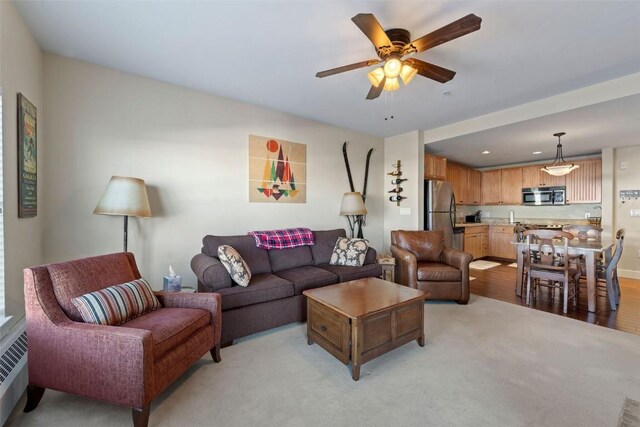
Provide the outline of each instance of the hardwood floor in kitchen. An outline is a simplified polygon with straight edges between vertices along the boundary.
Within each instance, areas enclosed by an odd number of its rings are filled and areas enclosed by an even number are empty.
[[[596,313],[589,313],[587,307],[586,288],[581,289],[578,300],[578,304],[575,309],[570,301],[567,315],[562,313],[562,300],[559,291],[555,291],[552,298],[549,288],[542,287],[538,292],[537,298],[530,304],[531,308],[553,313],[606,327],[640,335],[640,280],[620,278],[621,295],[620,304],[617,311],[611,310],[605,296],[597,296]],[[501,265],[484,270],[470,269],[470,276],[476,278],[470,282],[471,293],[520,305],[526,305],[524,297],[518,297],[515,292],[516,268],[508,266],[511,262],[500,262]]]

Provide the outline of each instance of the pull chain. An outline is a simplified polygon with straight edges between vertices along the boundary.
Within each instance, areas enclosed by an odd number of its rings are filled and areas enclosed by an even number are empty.
[[[394,118],[394,91],[388,92],[390,91],[384,91],[385,115],[385,120],[386,122],[389,118],[393,120]]]

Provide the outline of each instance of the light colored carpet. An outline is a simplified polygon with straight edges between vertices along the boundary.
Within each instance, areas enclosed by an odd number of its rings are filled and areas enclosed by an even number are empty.
[[[501,265],[501,263],[482,260],[477,260],[479,261],[474,261],[470,263],[469,268],[474,269],[484,270],[492,268]]]
[[[507,267],[517,268],[518,264],[517,266],[517,263],[512,263],[507,265],[509,266]]]
[[[427,342],[423,349],[413,342],[363,365],[360,382],[354,382],[347,367],[316,345],[307,346],[304,324],[293,324],[244,339],[222,350],[222,363],[214,364],[208,355],[152,404],[150,426],[408,426],[616,426],[626,398],[640,400],[640,337],[531,309],[473,295],[468,306],[451,303],[427,303],[425,310]],[[38,408],[33,413],[23,414],[21,405],[10,417],[7,426],[131,426],[130,410],[47,390]]]

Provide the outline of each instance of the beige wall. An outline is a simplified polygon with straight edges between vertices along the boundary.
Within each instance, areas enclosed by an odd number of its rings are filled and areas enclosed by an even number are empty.
[[[130,219],[129,250],[135,254],[143,275],[150,279],[153,287],[159,288],[170,263],[183,278],[183,285],[194,285],[196,280],[189,266],[192,256],[200,251],[202,237],[206,234],[245,234],[251,230],[301,226],[315,229],[346,228],[346,220],[338,215],[342,193],[350,191],[340,148],[347,141],[356,190],[361,192],[366,152],[373,147],[367,199],[368,216],[364,234],[377,249],[382,245],[383,213],[383,139],[258,107],[53,55],[45,56],[45,109],[49,112],[45,131],[48,147],[44,203],[47,207],[44,237],[44,257],[48,262],[122,250],[122,217],[93,216],[92,212],[112,174],[144,178],[149,188],[153,219]],[[307,204],[278,204],[248,203],[248,138],[250,134],[274,137],[307,144]]]
[[[384,252],[389,252],[390,242],[390,231],[399,229],[412,230],[419,230],[422,225],[422,196],[424,181],[424,167],[423,146],[420,133],[416,131],[392,137],[385,138],[384,153],[384,248]],[[399,159],[402,164],[402,177],[409,180],[402,184],[403,191],[402,196],[407,197],[399,206],[394,202],[389,201],[389,190],[396,187],[390,184],[394,178],[385,174],[394,170],[393,166]]]
[[[640,200],[627,200],[623,204],[619,196],[619,190],[640,190],[640,145],[630,146],[630,147],[615,149],[615,169],[614,174],[615,178],[613,199],[614,201],[614,213],[615,217],[614,228],[616,229],[625,228],[625,241],[623,253],[618,267],[620,275],[640,279],[640,259],[637,254],[640,249],[640,217],[630,217],[630,210],[640,210]],[[621,162],[627,162],[628,166],[627,169],[621,169]]]
[[[7,315],[15,316],[14,322],[24,315],[24,301],[22,268],[42,263],[42,235],[44,211],[43,180],[45,160],[43,143],[46,139],[43,133],[44,112],[42,79],[43,67],[43,54],[11,2],[3,1],[0,5],[0,77],[3,93],[3,151],[5,266],[5,310]],[[36,218],[18,219],[17,170],[17,92],[26,96],[38,109],[38,214]]]

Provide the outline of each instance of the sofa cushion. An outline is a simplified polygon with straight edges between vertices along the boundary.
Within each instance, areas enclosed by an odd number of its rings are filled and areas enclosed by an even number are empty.
[[[417,261],[440,262],[442,253],[445,247],[443,231],[411,231],[399,230],[396,234],[397,246],[414,254]]]
[[[122,284],[116,285],[82,295],[71,300],[80,313],[84,322],[94,324],[115,326],[146,313],[160,308],[160,304],[147,281],[141,278]]]
[[[214,258],[218,259],[218,247],[222,245],[228,245],[233,247],[241,256],[245,261],[253,274],[268,273],[272,272],[267,251],[256,247],[255,240],[252,236],[220,236],[208,235],[203,238],[203,245],[202,252]]]
[[[365,259],[363,264],[365,265],[374,263],[376,260],[377,255],[377,251],[373,248],[369,247],[366,253]]]
[[[150,331],[152,335],[154,360],[158,360],[163,356],[178,346],[185,340],[193,335],[197,330],[206,326],[211,323],[211,315],[209,311],[201,309],[183,308],[162,308],[145,314],[120,325],[122,327],[141,329]]]
[[[333,230],[314,231],[315,244],[311,248],[314,265],[328,264],[336,242],[339,237],[346,237],[346,233],[344,229],[335,229]]]
[[[338,275],[323,269],[311,266],[305,266],[296,268],[284,270],[274,273],[278,276],[283,278],[293,283],[295,294],[300,295],[304,290],[311,289],[332,284],[338,283],[339,279]]]
[[[317,266],[318,267],[338,275],[340,282],[350,281],[353,280],[370,277],[378,277],[382,275],[382,266],[374,263],[372,264],[366,264],[360,267],[344,266],[338,266],[326,264]]]
[[[251,280],[248,287],[234,286],[227,288],[221,289],[217,291],[222,297],[222,310],[226,310],[283,298],[289,297],[294,295],[294,288],[292,283],[271,273],[264,273],[254,275]]]
[[[313,261],[310,246],[301,246],[296,248],[273,250],[268,250],[268,255],[271,265],[272,272],[276,272],[287,269],[295,268],[303,266],[312,265]]]
[[[368,249],[368,241],[364,239],[340,237],[337,240],[334,247],[329,264],[333,265],[354,266],[358,267],[363,265]]]
[[[450,282],[458,282],[462,280],[462,272],[456,268],[443,263],[431,262],[419,262],[417,266],[417,277],[418,281],[427,281]]]
[[[236,284],[247,287],[251,279],[251,273],[250,269],[244,260],[240,255],[233,247],[226,245],[221,245],[218,249],[218,256],[220,261],[231,277]]]
[[[81,314],[72,302],[73,298],[111,286],[131,281],[138,278],[132,268],[128,257],[124,252],[54,264],[46,266],[50,276],[54,293],[60,306],[69,319],[79,322],[83,321]]]

